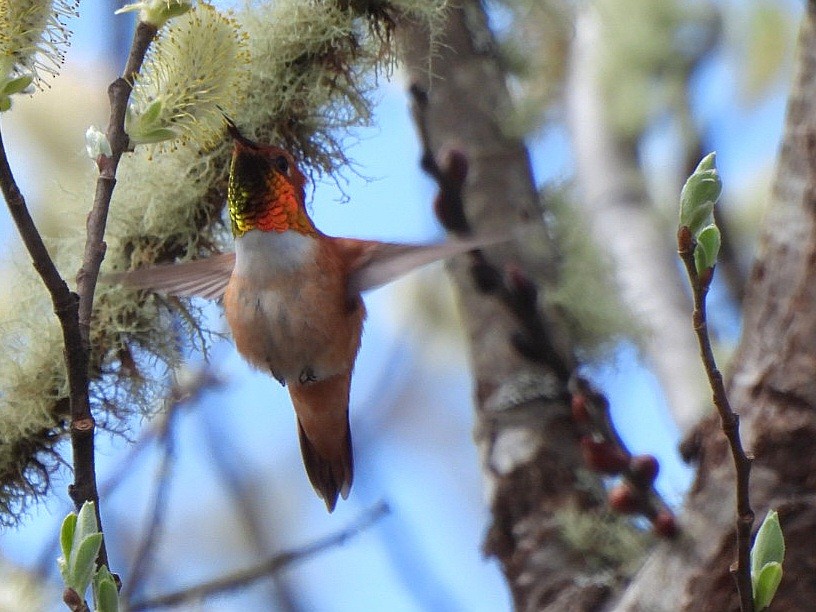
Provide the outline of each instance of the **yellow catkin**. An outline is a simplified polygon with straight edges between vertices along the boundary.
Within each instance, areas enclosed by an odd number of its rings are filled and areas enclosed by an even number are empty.
[[[249,60],[245,36],[232,16],[218,11],[211,4],[199,3],[194,9],[173,20],[151,47],[142,69],[135,82],[126,122],[126,130],[133,143],[152,143],[170,140],[193,141],[204,147],[212,146],[223,135],[224,113],[231,114],[246,88],[247,68]]]

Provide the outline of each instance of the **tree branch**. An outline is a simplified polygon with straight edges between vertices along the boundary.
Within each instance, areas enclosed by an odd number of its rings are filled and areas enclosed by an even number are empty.
[[[292,564],[301,561],[330,548],[344,544],[349,539],[357,535],[389,513],[388,505],[383,501],[368,510],[353,523],[340,532],[325,537],[305,546],[275,555],[255,566],[193,587],[131,604],[128,609],[133,611],[154,609],[179,605],[189,601],[199,601],[207,597],[244,587],[280,571]]]
[[[94,422],[91,413],[88,392],[88,352],[78,324],[78,296],[70,290],[57,269],[28,210],[25,200],[17,185],[8,162],[4,145],[0,135],[0,185],[9,210],[34,266],[50,294],[55,313],[59,319],[63,335],[64,353],[68,381],[71,423],[70,428],[74,462],[75,484],[69,489],[78,509],[85,500],[97,501],[93,441]],[[104,543],[100,551],[100,562],[107,563]],[[82,497],[79,501],[74,496],[75,492]]]
[[[145,530],[141,538],[131,570],[119,594],[123,600],[127,601],[138,588],[145,577],[151,555],[161,533],[168,502],[168,493],[172,468],[175,458],[175,421],[179,405],[172,405],[164,416],[160,427],[159,442],[163,447],[163,451],[156,477],[153,505]]]
[[[110,123],[106,134],[112,150],[112,157],[101,156],[97,161],[100,172],[93,206],[86,223],[87,234],[82,266],[77,275],[77,303],[71,316],[77,320],[79,338],[72,337],[72,344],[66,343],[66,353],[75,352],[76,356],[68,369],[69,382],[81,389],[79,402],[71,401],[71,435],[74,463],[74,482],[69,488],[69,493],[78,510],[85,501],[94,501],[99,531],[103,532],[95,471],[94,442],[95,422],[91,412],[88,389],[88,370],[90,351],[90,330],[95,288],[105,250],[103,241],[109,207],[115,183],[115,172],[122,154],[127,146],[128,138],[124,131],[124,118],[134,76],[142,64],[146,51],[156,32],[156,27],[139,22],[123,78],[117,79],[109,88],[111,107]],[[103,540],[99,555],[99,564],[107,565],[106,548]]]
[[[97,160],[100,173],[94,205],[87,222],[87,239],[83,263],[77,278],[78,293],[72,293],[57,269],[27,208],[26,202],[15,181],[0,136],[0,186],[12,217],[35,267],[47,289],[62,329],[70,406],[70,432],[73,454],[74,482],[69,487],[69,493],[77,509],[87,500],[95,503],[98,524],[102,530],[95,470],[94,436],[95,424],[90,405],[88,371],[90,348],[90,324],[95,286],[104,252],[103,239],[108,210],[115,180],[115,170],[122,153],[127,145],[127,137],[124,131],[124,116],[131,87],[130,82],[142,63],[146,50],[155,34],[155,28],[139,23],[124,77],[114,82],[109,91],[111,102],[111,122],[107,134],[114,153],[110,158],[102,156]],[[103,541],[98,558],[99,564],[107,564],[106,548]]]
[[[693,314],[693,328],[699,344],[702,359],[713,395],[713,401],[719,415],[722,430],[728,441],[736,471],[736,494],[737,516],[736,524],[737,546],[737,563],[730,569],[735,579],[740,598],[740,607],[743,612],[753,612],[753,601],[750,558],[751,531],[754,520],[754,514],[751,508],[749,494],[749,485],[751,466],[751,459],[743,449],[739,431],[739,417],[732,409],[725,388],[722,375],[717,367],[707,328],[706,298],[714,270],[710,268],[698,275],[694,255],[695,244],[689,228],[684,226],[678,232],[678,253],[685,266],[692,289],[694,309]]]
[[[428,32],[402,17],[396,30],[411,79],[417,127],[423,148],[422,166],[441,187],[435,203],[436,214],[449,232],[494,231],[528,222],[530,233],[520,240],[485,249],[485,255],[455,258],[446,264],[459,294],[459,304],[468,340],[475,390],[475,437],[481,456],[492,520],[484,545],[485,554],[498,558],[518,610],[596,609],[603,604],[622,583],[619,560],[600,561],[610,571],[601,576],[586,545],[566,538],[561,519],[578,514],[591,520],[606,513],[601,477],[585,470],[579,447],[580,430],[571,415],[567,382],[576,362],[568,332],[542,296],[554,282],[559,268],[555,248],[541,223],[539,232],[534,221],[542,216],[541,201],[532,176],[527,152],[521,140],[509,136],[503,121],[513,110],[482,2],[466,0],[449,9],[437,45],[430,50]]]

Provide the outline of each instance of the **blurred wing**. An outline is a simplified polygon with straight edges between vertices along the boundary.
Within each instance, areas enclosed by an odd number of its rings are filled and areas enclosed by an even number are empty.
[[[118,283],[131,288],[149,290],[176,296],[193,297],[201,297],[214,300],[223,296],[234,267],[235,253],[226,253],[212,256],[201,260],[144,268],[129,272],[105,276],[104,281],[111,283]]]
[[[507,233],[463,239],[453,239],[440,244],[422,245],[413,245],[346,239],[335,239],[343,250],[353,252],[349,285],[350,291],[361,292],[382,286],[421,266],[462,253],[506,241],[514,237],[513,233]]]

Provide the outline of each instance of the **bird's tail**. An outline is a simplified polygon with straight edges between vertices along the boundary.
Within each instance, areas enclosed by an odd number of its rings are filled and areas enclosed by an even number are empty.
[[[348,497],[353,478],[353,455],[350,432],[347,424],[341,451],[338,455],[332,457],[324,456],[309,439],[299,419],[298,428],[300,444],[304,465],[310,481],[318,494],[324,501],[329,512],[333,512],[339,494],[344,500]]]
[[[325,502],[330,513],[334,510],[338,496],[347,499],[353,480],[353,461],[352,444],[348,416],[348,399],[350,375],[346,374],[306,384],[291,384],[289,389],[297,416],[300,445],[305,468],[310,481],[318,494]]]

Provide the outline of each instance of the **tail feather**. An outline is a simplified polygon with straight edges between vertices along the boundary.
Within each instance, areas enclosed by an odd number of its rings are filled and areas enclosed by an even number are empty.
[[[338,494],[344,499],[348,497],[353,479],[353,455],[349,425],[346,426],[345,439],[339,455],[334,457],[323,456],[309,439],[299,419],[298,420],[298,431],[300,444],[304,465],[311,484],[326,504],[328,511],[332,512],[336,505]]]
[[[289,390],[297,418],[300,443],[305,467],[310,481],[330,512],[334,509],[338,495],[347,498],[353,479],[353,460],[348,408],[351,371],[312,382],[302,383],[296,380],[290,382]]]

